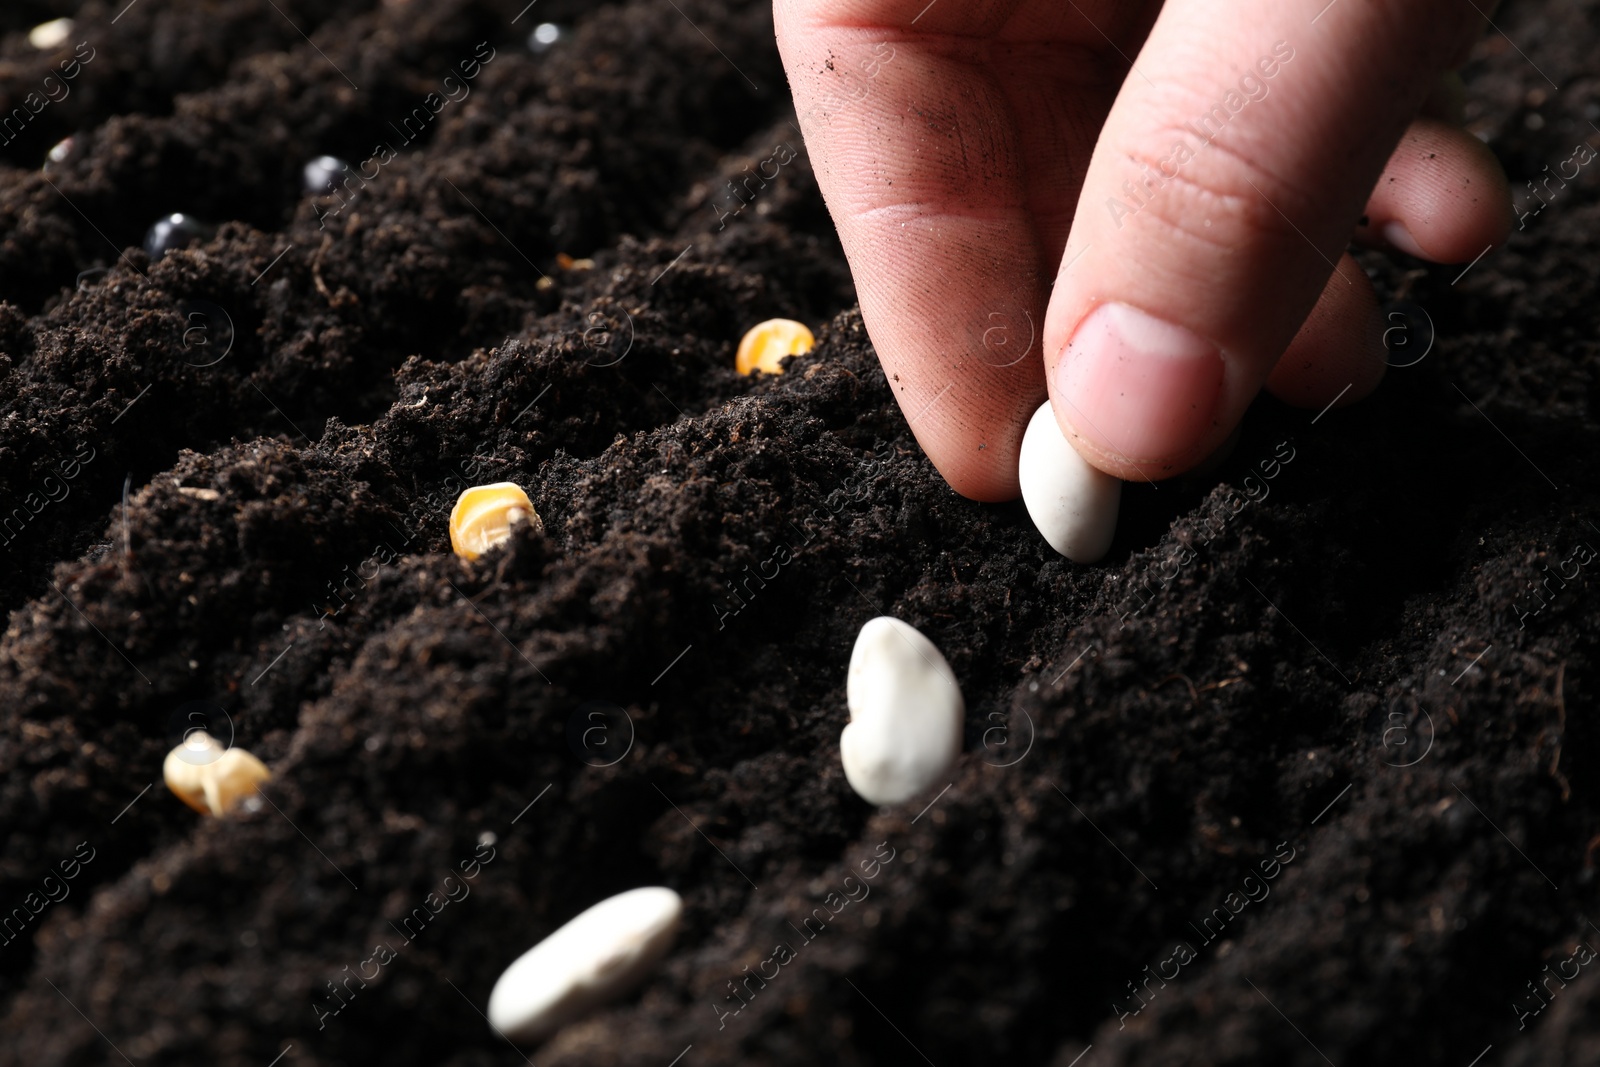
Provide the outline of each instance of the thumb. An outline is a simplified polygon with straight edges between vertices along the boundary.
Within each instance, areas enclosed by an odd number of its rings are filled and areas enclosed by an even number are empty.
[[[1105,124],[1091,161],[1048,310],[1043,336],[1052,404],[1063,431],[1090,463],[1121,477],[1149,479],[1177,473],[1199,463],[1230,434],[1325,289],[1368,284],[1348,260],[1335,269],[1384,165],[1443,69],[1477,30],[1481,16],[1458,0],[1410,0],[1400,4],[1329,0],[1169,0],[1135,61]]]

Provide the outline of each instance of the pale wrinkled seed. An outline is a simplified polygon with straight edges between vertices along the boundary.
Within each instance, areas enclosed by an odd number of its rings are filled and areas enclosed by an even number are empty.
[[[194,730],[167,755],[163,767],[163,777],[168,788],[187,805],[203,814],[220,817],[256,795],[261,784],[270,779],[270,771],[258,758],[241,748],[226,748],[204,731]]]
[[[863,625],[852,652],[847,679],[847,701],[851,719],[840,735],[841,757],[848,782],[862,798],[873,804],[896,804],[912,798],[937,782],[952,766],[960,752],[964,702],[956,678],[939,650],[920,631],[900,620],[883,615]]]
[[[613,896],[585,910],[515,960],[498,979],[490,995],[487,1012],[490,1025],[510,1039],[536,1042],[597,1007],[621,995],[642,980],[668,950],[682,918],[682,900],[675,891],[662,887],[641,887]]]

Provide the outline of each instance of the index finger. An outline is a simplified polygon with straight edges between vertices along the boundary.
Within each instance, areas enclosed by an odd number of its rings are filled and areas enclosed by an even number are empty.
[[[985,501],[1016,497],[1018,449],[1028,418],[1045,397],[1040,338],[1048,290],[1099,124],[1120,79],[1076,40],[1084,28],[1053,5],[1035,5],[1023,0],[777,0],[775,11],[779,48],[789,75],[803,136],[856,281],[863,319],[911,429],[938,469],[960,494]],[[1101,100],[1085,109],[1079,99],[1087,91]]]

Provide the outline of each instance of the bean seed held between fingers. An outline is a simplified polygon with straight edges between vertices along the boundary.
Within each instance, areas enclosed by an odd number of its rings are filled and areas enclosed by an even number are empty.
[[[1114,537],[1120,504],[1121,481],[1086,462],[1061,432],[1048,401],[1036,411],[1025,432],[1020,452],[1019,475],[1022,496],[1031,519],[1053,549],[1075,562],[1092,563],[1104,557]]]

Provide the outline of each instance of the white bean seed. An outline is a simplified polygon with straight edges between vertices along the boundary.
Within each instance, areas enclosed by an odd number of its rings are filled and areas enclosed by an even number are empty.
[[[538,24],[531,33],[527,43],[532,53],[539,54],[546,52],[564,36],[564,31],[559,25],[547,22]]]
[[[872,619],[859,632],[849,665],[846,696],[851,718],[840,736],[840,751],[847,781],[862,798],[874,804],[896,804],[913,797],[935,783],[955,761],[960,751],[964,702],[954,674],[937,648],[919,631],[903,621],[885,616]]]
[[[338,186],[340,178],[349,170],[349,165],[339,158],[327,155],[322,155],[305,164],[302,169],[302,189],[304,193],[314,196],[322,196],[334,193]]]
[[[1049,544],[1063,556],[1083,564],[1100,560],[1109,549],[1116,530],[1122,481],[1095,468],[1082,458],[1062,434],[1048,401],[1037,410],[1026,429],[1020,451],[1019,478],[1023,500],[1034,523]]]
[[[49,51],[57,48],[69,40],[74,31],[75,24],[73,19],[62,17],[39,24],[32,29],[28,36],[29,43],[38,50]]]
[[[641,980],[669,948],[682,916],[682,900],[675,891],[662,887],[640,887],[606,899],[576,916],[514,961],[500,977],[490,996],[487,1015],[491,1026],[510,1039],[536,1042],[596,1007],[620,995]]]

